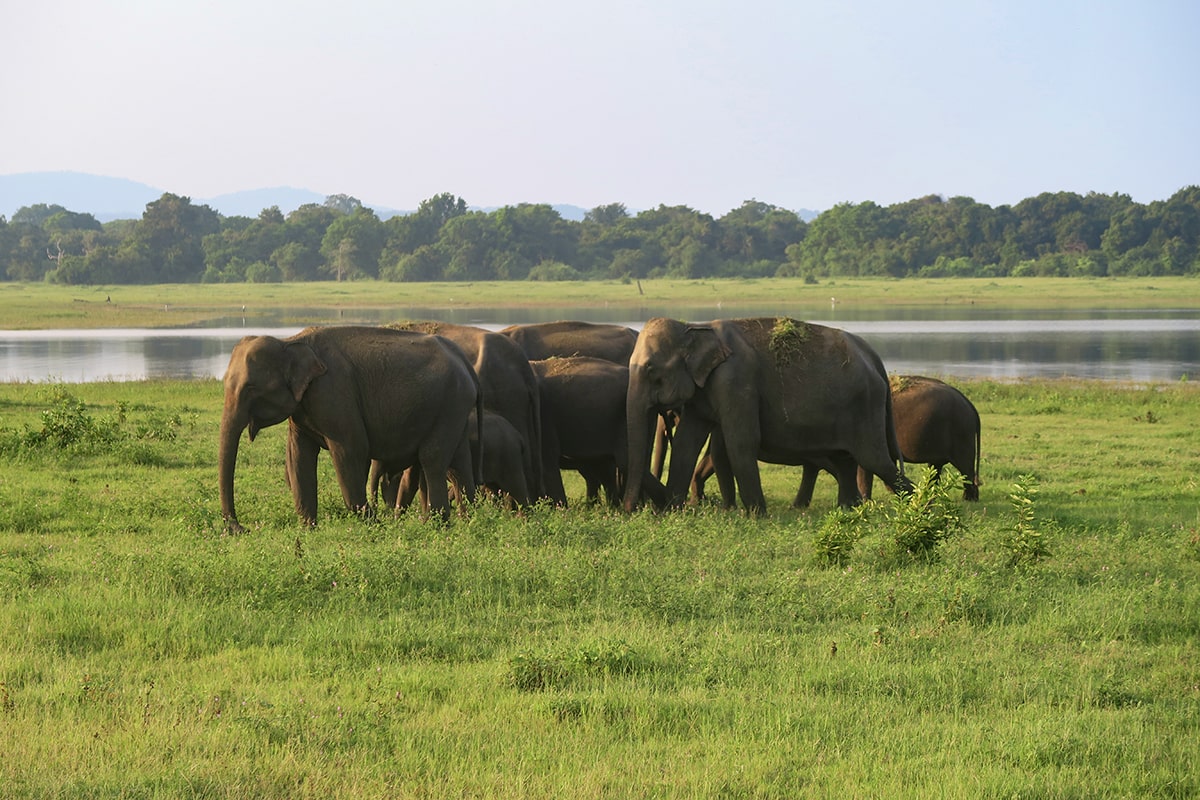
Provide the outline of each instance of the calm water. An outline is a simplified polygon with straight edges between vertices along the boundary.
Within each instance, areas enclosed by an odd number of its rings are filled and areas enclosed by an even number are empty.
[[[812,309],[708,309],[644,309],[631,321],[629,309],[609,311],[590,309],[543,309],[517,316],[510,310],[473,309],[455,312],[417,308],[354,312],[355,318],[327,319],[329,311],[294,310],[278,317],[218,320],[212,327],[180,329],[131,329],[0,331],[0,381],[52,381],[141,380],[149,377],[200,378],[223,376],[233,345],[246,334],[292,335],[301,325],[280,323],[281,319],[310,319],[320,324],[361,322],[373,324],[400,319],[440,319],[496,329],[509,324],[564,319],[585,319],[640,327],[644,320],[660,314],[695,320],[742,316],[788,314],[859,333],[879,352],[890,372],[1004,379],[1041,376],[1143,381],[1172,381],[1200,375],[1200,310],[1076,312],[1058,315],[1045,312],[952,310],[858,311],[852,315],[834,307],[815,314]]]

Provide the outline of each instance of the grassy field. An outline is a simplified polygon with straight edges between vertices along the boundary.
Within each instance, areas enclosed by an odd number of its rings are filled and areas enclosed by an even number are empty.
[[[343,513],[328,459],[321,459],[321,524],[310,530],[297,525],[283,478],[283,427],[267,429],[239,452],[238,505],[247,535],[228,537],[220,525],[215,468],[221,389],[217,381],[0,386],[0,731],[0,794],[6,798],[649,797],[1194,797],[1200,794],[1200,389],[1190,383],[1144,386],[1065,382],[960,382],[983,416],[983,500],[971,505],[931,488],[928,506],[916,510],[885,495],[856,514],[835,511],[833,481],[823,477],[811,510],[790,510],[797,470],[764,468],[770,512],[763,520],[704,508],[663,515],[539,508],[519,518],[485,505],[445,528],[411,518],[365,521]]]
[[[891,307],[918,308],[964,306],[1024,309],[1057,308],[1195,308],[1200,305],[1200,281],[1190,278],[1164,277],[1132,279],[838,279],[810,285],[798,279],[607,282],[390,283],[374,281],[331,283],[67,287],[44,284],[0,284],[0,329],[184,326],[276,308],[301,309],[285,323],[313,324],[338,321],[361,310],[418,307],[431,310],[519,306],[655,309],[686,306],[701,310],[705,319],[721,318],[723,305],[762,308],[764,314],[785,313],[804,318],[806,310],[828,310],[832,300],[845,309]]]

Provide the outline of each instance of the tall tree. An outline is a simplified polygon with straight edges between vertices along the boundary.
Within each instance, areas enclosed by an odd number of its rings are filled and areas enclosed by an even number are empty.
[[[204,271],[203,237],[220,231],[220,216],[207,205],[193,205],[188,197],[166,193],[157,200],[148,203],[140,223],[135,227],[124,251],[138,256],[129,260],[129,279],[133,282],[162,283],[179,283],[199,280]]]
[[[326,269],[339,280],[367,277],[378,277],[380,256],[385,236],[383,224],[371,209],[361,206],[351,213],[337,218],[328,227],[321,243],[321,253],[326,262]]]

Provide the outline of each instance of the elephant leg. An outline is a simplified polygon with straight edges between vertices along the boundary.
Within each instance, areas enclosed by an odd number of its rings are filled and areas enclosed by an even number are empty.
[[[838,506],[844,508],[849,508],[860,504],[862,500],[858,484],[858,476],[859,468],[852,456],[848,453],[838,452],[829,457],[833,465],[839,486],[838,497]]]
[[[648,499],[658,511],[667,507],[667,496],[665,488],[658,478],[649,471],[644,474],[641,490],[643,498]],[[615,504],[619,506],[619,502]]]
[[[454,453],[451,464],[450,470],[454,477],[455,483],[461,495],[460,502],[473,503],[478,489],[474,477],[474,462],[468,438],[464,435]]]
[[[793,508],[799,509],[809,507],[815,490],[815,484],[820,472],[820,468],[812,464],[804,464],[802,470],[802,475],[800,484],[793,502]]]
[[[383,462],[377,459],[373,459],[370,463],[367,484],[367,492],[368,502],[373,504],[377,502],[380,492],[380,487],[384,479],[385,468]]]
[[[974,459],[972,454],[972,456],[955,460],[951,462],[963,475],[963,500],[974,502],[979,500],[979,488],[976,475],[974,475]]]
[[[616,460],[606,458],[601,483],[608,505],[612,508],[619,507],[624,488],[623,482],[619,475]],[[655,478],[655,483],[659,482]]]
[[[514,505],[518,508],[526,508],[532,503],[532,495],[523,471],[516,471],[508,475],[504,476],[499,489],[509,496],[509,507]]]
[[[859,492],[864,499],[871,499],[873,490],[873,485],[874,475],[869,471],[859,466],[857,473],[857,480]]]
[[[693,472],[690,490],[691,502],[700,503],[705,499],[705,487],[707,480],[716,472],[711,445],[698,462]]]
[[[393,478],[396,488],[396,492],[392,507],[398,512],[406,510],[411,506],[420,489],[421,478],[419,467],[408,467],[398,478]]]
[[[731,441],[723,435],[727,429],[723,427],[714,431],[710,448],[725,506],[730,509],[736,504],[735,490],[740,493],[744,509],[751,515],[764,515],[767,508],[757,460],[757,447],[750,447],[744,436],[738,436]]]
[[[588,504],[595,504],[599,503],[600,495],[604,481],[601,473],[601,469],[590,465],[581,465],[578,471],[584,479],[586,488],[586,500]]]
[[[710,436],[708,449],[695,470],[698,474],[707,463],[707,474],[716,474],[722,507],[727,510],[732,509],[736,506],[737,496],[733,469],[728,457],[723,440],[718,429]]]
[[[448,469],[440,464],[435,466],[422,466],[420,470],[420,480],[423,514],[427,516],[435,514],[444,522],[448,522],[451,516],[450,495],[448,476]]]
[[[381,502],[381,506],[395,510],[397,509],[399,498],[400,482],[403,475],[393,474],[386,474],[381,476],[379,483],[379,495]]]
[[[352,447],[340,442],[331,442],[329,447],[344,502],[347,508],[357,513],[369,514],[371,510],[367,502],[366,490],[370,460],[360,455],[366,448]]]
[[[288,483],[292,491],[296,513],[304,523],[311,526],[316,524],[317,516],[317,483],[316,468],[320,445],[311,438],[303,433],[294,424],[289,423],[286,444],[286,474]]]
[[[651,474],[657,479],[661,479],[666,459],[666,454],[671,442],[675,416],[671,411],[658,415],[652,459]]]
[[[693,415],[681,417],[675,431],[671,446],[672,452],[666,486],[668,506],[679,507],[683,505],[687,498],[693,474],[703,446],[713,428],[712,424],[698,419]]]

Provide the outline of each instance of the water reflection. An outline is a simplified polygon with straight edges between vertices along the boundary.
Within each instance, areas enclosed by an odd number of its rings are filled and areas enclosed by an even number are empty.
[[[833,307],[823,318],[789,309],[779,312],[834,325],[862,335],[880,354],[891,372],[1004,379],[1039,376],[1144,381],[1171,381],[1200,374],[1200,312],[1180,310],[1161,312],[1081,312],[1053,317],[1025,312],[1016,317],[999,318],[993,309],[983,313],[954,308],[954,315],[911,317],[911,310],[881,318],[879,311],[844,313],[845,319],[828,319],[841,311]],[[0,381],[90,381],[221,377],[237,339],[249,333],[289,336],[301,329],[303,323],[278,321],[299,314],[295,310],[220,326],[162,330],[124,329],[40,331],[0,331]],[[385,318],[371,319],[372,313],[340,316],[342,322],[380,323],[401,319],[439,319],[497,329],[509,324],[572,318],[616,322],[640,328],[645,319],[632,319],[629,309],[532,309],[517,318],[512,310],[467,309],[451,312],[441,309],[392,309]],[[673,309],[673,316],[697,320],[713,319],[712,308]],[[728,317],[764,314],[761,309],[728,309]],[[639,318],[657,315],[646,309]]]

